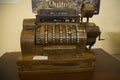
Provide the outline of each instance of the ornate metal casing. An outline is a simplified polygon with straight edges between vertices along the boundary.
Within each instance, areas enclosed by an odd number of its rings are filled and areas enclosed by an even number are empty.
[[[60,0],[62,1],[56,0],[39,0],[39,2],[32,0],[33,4],[33,11],[34,13],[37,12],[36,15],[36,19],[24,19],[23,24],[23,30],[21,36],[21,46],[22,54],[42,54],[46,51],[53,50],[57,49],[59,51],[60,49],[60,51],[64,49],[74,49],[79,50],[79,52],[85,51],[87,45],[88,47],[89,45],[89,49],[93,46],[96,40],[96,39],[100,34],[100,32],[99,27],[94,24],[89,22],[89,18],[93,16],[94,14],[98,14],[99,12],[99,0]],[[87,22],[83,22],[83,18],[87,18]],[[96,6],[98,7],[95,7]]]
[[[101,33],[99,28],[95,23],[89,22],[89,18],[93,18],[91,17],[99,13],[99,8],[100,0],[32,0],[32,4],[33,12],[34,13],[36,14],[36,18],[30,19],[24,19],[23,22],[23,29],[21,35],[21,46],[22,56],[18,59],[17,63],[19,70],[19,74],[22,80],[30,79],[32,78],[36,80],[40,80],[39,75],[45,73],[50,73],[69,72],[73,72],[90,71],[94,71],[95,69],[96,60],[94,52],[92,52],[91,47],[95,44],[96,40],[96,38],[101,35],[99,34]],[[34,57],[37,57],[35,56],[40,57],[34,60]]]

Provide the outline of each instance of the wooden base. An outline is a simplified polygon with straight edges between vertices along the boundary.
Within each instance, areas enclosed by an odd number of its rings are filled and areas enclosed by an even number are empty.
[[[24,75],[25,76],[29,77],[28,78],[32,76],[32,78],[33,76],[35,80],[37,80],[36,77],[42,74],[60,73],[66,73],[79,72],[90,71],[94,71],[95,69],[96,60],[95,55],[93,52],[89,51],[86,52],[78,54],[72,53],[67,54],[65,53],[59,53],[57,54],[55,53],[47,55],[40,55],[43,56],[48,56],[48,59],[46,60],[33,60],[33,57],[36,56],[41,56],[39,55],[24,55],[18,58],[20,59],[17,60],[17,64],[19,72],[20,77],[23,78],[22,80],[24,80]]]

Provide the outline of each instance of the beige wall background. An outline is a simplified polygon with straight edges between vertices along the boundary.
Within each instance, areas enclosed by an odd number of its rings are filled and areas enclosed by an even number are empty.
[[[31,0],[19,0],[17,4],[0,4],[0,56],[1,56],[6,52],[11,52],[20,51],[20,36],[22,28],[22,22],[24,18],[33,18],[35,17],[33,13],[32,14],[31,4]],[[101,0],[101,4],[100,13],[99,15],[95,16],[89,21],[94,22],[100,27],[100,28],[102,32],[102,37],[106,40],[102,41],[97,41],[93,48],[101,48],[110,53],[111,54],[120,54],[120,14],[119,16],[120,12],[120,0]]]

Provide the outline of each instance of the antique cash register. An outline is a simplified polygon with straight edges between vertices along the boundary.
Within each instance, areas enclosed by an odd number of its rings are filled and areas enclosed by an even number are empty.
[[[26,76],[28,77],[32,75],[36,76],[35,75],[39,76],[39,74],[63,73],[78,72],[89,71],[93,71],[95,70],[96,60],[95,54],[91,49],[91,47],[95,44],[96,40],[96,38],[100,39],[100,35],[101,33],[99,28],[95,23],[88,21],[90,20],[88,19],[93,17],[93,15],[99,14],[99,10],[100,0],[32,0],[32,8],[33,12],[36,16],[36,18],[30,19],[24,19],[23,22],[23,29],[21,33],[21,50],[22,54],[17,61],[18,71],[21,78],[22,79]]]

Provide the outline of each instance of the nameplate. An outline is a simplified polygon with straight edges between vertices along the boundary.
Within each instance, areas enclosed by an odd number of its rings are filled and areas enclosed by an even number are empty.
[[[33,60],[48,60],[48,56],[35,56],[34,55]]]

